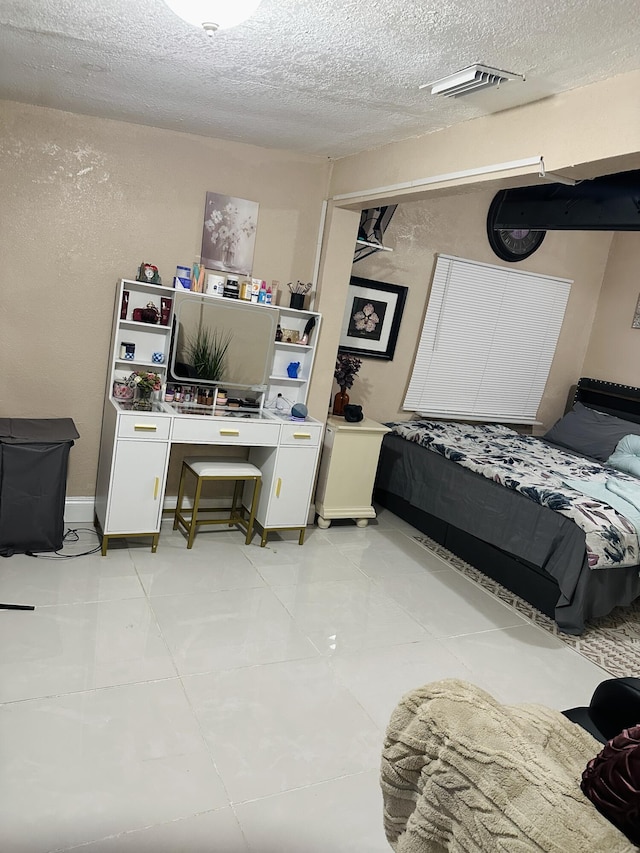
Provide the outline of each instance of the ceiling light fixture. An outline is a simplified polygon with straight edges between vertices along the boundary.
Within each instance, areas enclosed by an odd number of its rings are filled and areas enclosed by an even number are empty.
[[[431,95],[442,95],[446,97],[460,97],[481,90],[496,86],[515,78],[525,81],[525,76],[479,64],[474,64],[443,78],[430,83],[420,85],[418,89],[431,88]]]
[[[260,4],[261,0],[165,0],[166,5],[178,16],[191,25],[200,26],[212,37],[218,29],[226,29],[239,25],[252,16]]]

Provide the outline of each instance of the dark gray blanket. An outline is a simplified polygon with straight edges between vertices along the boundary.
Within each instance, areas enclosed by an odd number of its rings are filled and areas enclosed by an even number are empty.
[[[571,520],[459,465],[422,446],[391,434],[384,437],[376,486],[402,498],[414,506],[504,551],[543,569],[556,580],[561,591],[554,614],[558,625],[566,633],[581,634],[586,619],[606,615],[617,605],[629,605],[640,593],[638,567],[591,570],[587,563],[584,532]]]

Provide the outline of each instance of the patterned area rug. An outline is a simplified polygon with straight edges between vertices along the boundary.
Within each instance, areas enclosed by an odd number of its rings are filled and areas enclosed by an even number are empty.
[[[607,616],[589,623],[583,635],[578,637],[565,634],[559,631],[555,622],[528,603],[449,551],[427,536],[414,536],[415,541],[438,556],[459,572],[476,583],[535,624],[549,632],[582,655],[616,677],[640,676],[640,599],[628,608],[617,608]]]

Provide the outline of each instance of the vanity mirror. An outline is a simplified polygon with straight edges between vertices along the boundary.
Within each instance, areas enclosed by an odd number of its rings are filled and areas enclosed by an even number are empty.
[[[232,300],[227,300],[200,294],[177,292],[175,298],[174,326],[171,347],[169,381],[182,382],[187,381],[226,387],[260,390],[267,384],[272,363],[278,315],[276,310]],[[197,367],[196,349],[215,360],[218,355],[219,369],[208,374],[217,378],[206,378]]]

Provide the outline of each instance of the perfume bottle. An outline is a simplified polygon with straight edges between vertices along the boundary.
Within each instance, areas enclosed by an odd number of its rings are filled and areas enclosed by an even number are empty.
[[[165,297],[161,297],[160,325],[167,326],[169,325],[169,320],[172,304],[171,298]]]

